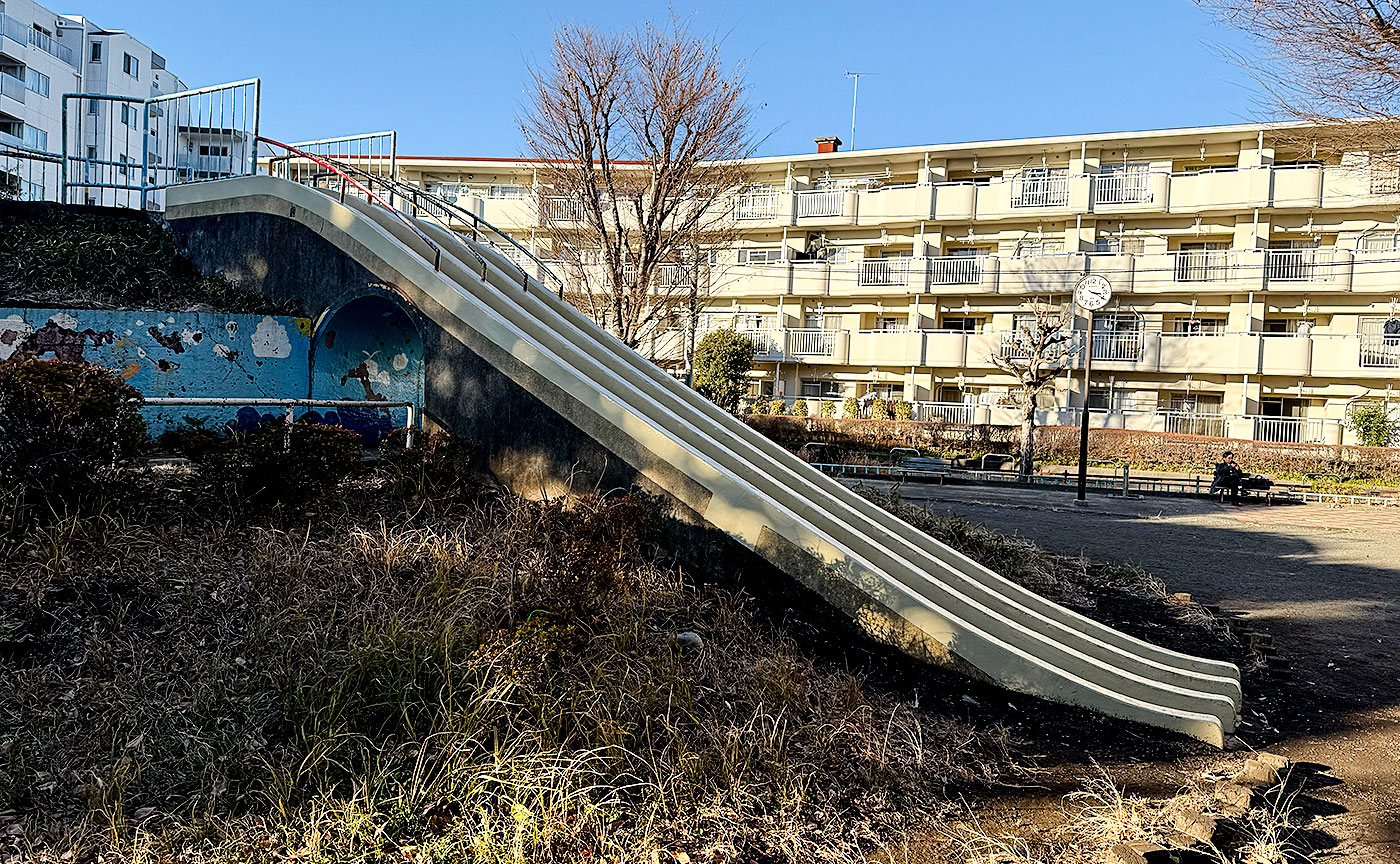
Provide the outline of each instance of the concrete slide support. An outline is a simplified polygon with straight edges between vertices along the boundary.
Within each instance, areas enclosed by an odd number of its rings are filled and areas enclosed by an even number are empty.
[[[258,212],[299,223],[394,288],[441,330],[633,469],[639,477],[826,598],[876,638],[926,660],[947,664],[1014,690],[1177,731],[1220,746],[1237,720],[1241,696],[1238,671],[1233,665],[1168,651],[1089,620],[1011,582],[856,496],[695,394],[607,334],[537,282],[523,286],[517,269],[489,247],[472,244],[427,223],[418,226],[443,248],[439,270],[427,243],[390,213],[353,198],[343,204],[313,189],[266,176],[180,186],[167,193],[167,216],[174,222]]]

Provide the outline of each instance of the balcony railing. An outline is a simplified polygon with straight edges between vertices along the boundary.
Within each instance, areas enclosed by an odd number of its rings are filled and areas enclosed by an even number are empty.
[[[582,201],[571,197],[551,197],[544,199],[545,217],[547,222],[580,221],[584,216],[584,206]]]
[[[20,43],[31,45],[56,57],[65,63],[77,69],[72,50],[52,37],[7,15],[0,13],[0,31],[6,36]]]
[[[1325,443],[1326,439],[1325,431],[1326,422],[1320,418],[1261,416],[1249,417],[1253,422],[1253,440],[1280,443]]]
[[[1144,171],[1113,171],[1096,175],[1094,179],[1095,203],[1107,205],[1145,203],[1151,203],[1153,199],[1149,173]]]
[[[845,193],[841,190],[817,190],[796,192],[796,214],[798,218],[817,217],[838,217],[843,215]]]
[[[1333,254],[1333,249],[1302,248],[1300,249],[1274,249],[1266,250],[1266,276],[1269,281],[1312,281],[1329,278]]]
[[[941,402],[912,402],[912,408],[911,419],[923,421],[940,421],[951,424],[970,425],[974,422],[975,405],[967,403]]]
[[[1010,203],[1013,208],[1030,208],[1063,207],[1069,204],[1069,178],[1067,174],[1054,174],[1047,176],[1018,176],[1013,178]]]
[[[938,256],[929,259],[930,271],[930,283],[937,285],[974,285],[980,283],[982,276],[983,261],[981,256]]]
[[[1173,260],[1173,270],[1174,282],[1199,282],[1222,281],[1229,278],[1234,263],[1233,250],[1222,249],[1218,250],[1185,250],[1168,253]]]
[[[1364,368],[1400,368],[1400,334],[1361,334],[1359,365]]]
[[[776,218],[778,207],[779,193],[746,193],[735,197],[735,218],[739,220],[771,220]]]
[[[891,257],[889,258],[865,259],[860,263],[859,282],[860,286],[908,286],[912,259],[908,257]]]
[[[1227,416],[1201,411],[1165,410],[1159,412],[1163,419],[1163,432],[1179,434],[1201,435],[1215,437],[1227,437],[1228,421]]]
[[[1143,333],[1139,331],[1128,331],[1126,332],[1094,332],[1092,340],[1092,359],[1107,361],[1136,361],[1142,358]]]
[[[786,331],[788,353],[794,355],[823,356],[832,356],[835,352],[836,335],[841,331],[821,329],[791,329]]]
[[[774,356],[781,357],[783,353],[783,331],[768,329],[741,329],[737,332],[749,339],[755,346],[757,358],[763,358],[767,356]]]

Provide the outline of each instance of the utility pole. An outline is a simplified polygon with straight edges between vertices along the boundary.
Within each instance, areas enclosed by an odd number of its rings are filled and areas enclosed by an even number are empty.
[[[853,152],[856,148],[856,117],[858,90],[858,84],[860,76],[866,76],[878,74],[874,72],[858,72],[846,71],[844,76],[853,80],[853,92],[852,115],[850,138],[850,148]]]

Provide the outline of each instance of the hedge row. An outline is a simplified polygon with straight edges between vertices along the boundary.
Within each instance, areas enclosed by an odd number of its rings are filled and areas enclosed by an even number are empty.
[[[1233,450],[1245,470],[1258,473],[1299,475],[1312,472],[1336,474],[1345,480],[1371,480],[1400,484],[1400,448],[1276,443],[1116,429],[1091,429],[1089,458],[1128,462],[1140,469],[1185,470],[1193,466],[1215,464],[1224,450]],[[892,447],[915,447],[922,451],[975,456],[991,452],[1014,453],[1020,439],[1018,426],[958,426],[936,422],[749,416],[744,420],[768,437],[791,447],[813,442],[855,449],[886,451]],[[1036,461],[1054,464],[1077,462],[1079,434],[1077,427],[1038,427],[1037,432]]]

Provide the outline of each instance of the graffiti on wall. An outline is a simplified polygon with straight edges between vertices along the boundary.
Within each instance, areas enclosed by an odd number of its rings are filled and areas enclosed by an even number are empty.
[[[180,312],[55,309],[0,309],[0,363],[17,356],[93,363],[111,369],[148,397],[284,397],[304,395],[307,389],[311,324],[307,319],[254,315],[230,315],[208,312]],[[231,410],[187,407],[148,408],[145,415],[153,435],[193,417],[213,426],[223,425]]]
[[[327,316],[318,329],[313,345],[311,392],[314,398],[377,401],[399,401],[421,403],[425,375],[421,340],[416,326],[398,304],[384,297],[371,296],[354,300]],[[322,419],[354,430],[367,440],[374,441],[405,423],[406,410],[345,407],[323,411]]]

